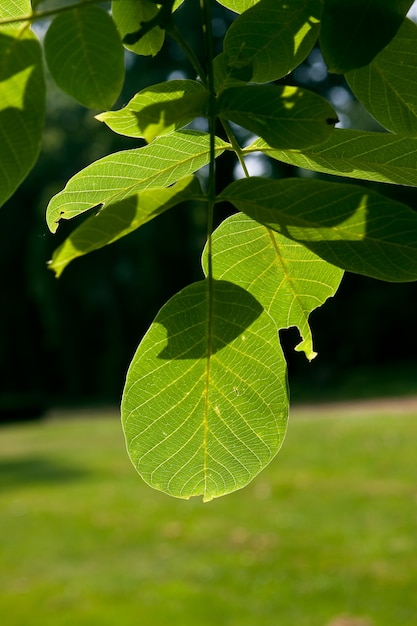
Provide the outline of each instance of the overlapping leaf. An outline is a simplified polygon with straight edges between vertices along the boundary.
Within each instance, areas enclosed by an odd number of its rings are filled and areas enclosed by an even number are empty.
[[[235,20],[227,31],[224,41],[224,52],[227,64],[237,70],[250,66],[251,70],[250,81],[260,83],[269,82],[285,76],[304,60],[311,50],[318,36],[322,5],[321,0],[261,0]]]
[[[245,11],[253,6],[261,0],[217,0],[220,4],[233,11],[237,13],[241,13]]]
[[[59,87],[88,108],[107,109],[112,106],[119,94],[124,80],[124,58],[123,47],[112,18],[102,9],[90,5],[80,6],[70,11],[66,11],[56,16],[46,34],[44,45],[47,63],[52,76]]]
[[[344,130],[336,129],[324,143],[298,151],[294,150],[277,150],[270,147],[262,140],[257,140],[245,149],[246,153],[261,151],[270,157],[295,166],[315,171],[352,178],[411,186],[417,186],[417,139],[384,133]]]
[[[149,142],[158,136],[169,133],[186,125],[196,117],[205,115],[205,105],[207,98],[207,92],[201,83],[191,80],[173,80],[151,86],[141,91],[122,109],[118,111],[109,111],[96,116],[99,120],[104,122],[114,131],[120,134],[133,137],[143,137]]]
[[[45,111],[45,87],[41,47],[36,37],[25,24],[17,28],[0,28],[0,206],[4,203],[13,193],[32,168],[37,159],[41,145]],[[2,15],[13,18],[12,5],[8,3],[2,7]],[[24,8],[23,4],[16,3],[16,13]]]
[[[0,4],[0,19],[10,19],[17,18],[23,16],[27,16],[31,14],[31,0],[2,0]],[[6,26],[7,30],[11,28],[19,30],[22,26],[22,23],[15,22]],[[5,26],[0,26],[0,31],[5,28]]]
[[[47,223],[52,232],[56,232],[60,219],[70,219],[96,206],[120,202],[142,190],[152,188],[167,187],[180,179],[196,171],[209,162],[209,134],[194,131],[180,131],[162,137],[142,148],[119,152],[100,159],[87,167],[70,179],[65,188],[51,199],[47,209]],[[229,145],[217,138],[215,149],[216,157]]]
[[[414,0],[369,0],[365,2],[361,0],[324,0],[324,5],[320,36],[320,45],[326,62],[331,72],[343,73],[369,64],[372,60],[390,41],[394,37]]]
[[[158,11],[157,5],[149,0],[142,0],[139,2],[136,0],[112,0],[112,15],[120,34],[121,38],[134,31],[138,28],[141,23],[149,21],[157,15]],[[148,32],[138,41],[132,45],[126,45],[126,48],[137,54],[146,56],[150,55],[154,56],[161,50],[165,37],[165,32],[161,29],[157,27]]]
[[[407,19],[403,23],[396,35],[388,45],[373,60],[369,65],[347,73],[346,78],[353,92],[370,113],[384,126],[391,131],[417,137],[417,25]]]
[[[55,273],[56,277],[59,277],[68,264],[74,259],[112,243],[135,230],[167,210],[191,198],[198,197],[201,193],[200,185],[194,176],[188,176],[167,188],[147,189],[105,207],[95,215],[89,218],[73,231],[69,236],[54,253],[49,266]]]
[[[270,315],[274,321],[278,330],[295,326],[299,329],[303,341],[295,348],[299,351],[304,351],[309,360],[315,357],[312,335],[308,322],[309,314],[336,293],[344,272],[320,258],[302,245],[266,228],[242,213],[238,213],[223,221],[213,234],[213,275],[218,280],[224,280],[236,284],[250,292]],[[203,265],[207,273],[207,258],[206,251],[203,257]]]
[[[323,259],[345,270],[387,281],[400,282],[417,280],[417,213],[405,205],[362,187],[316,180],[294,179],[272,180],[253,177],[236,181],[227,187],[220,196],[257,221],[287,237],[304,245]]]
[[[220,117],[233,121],[265,139],[270,145],[275,147],[296,149],[323,142],[333,130],[337,119],[335,112],[327,101],[312,92],[295,87],[285,86],[259,85],[229,87],[224,90],[218,100],[218,110]]]
[[[288,402],[285,361],[281,351],[275,324],[257,301],[246,291],[230,282],[205,280],[187,287],[171,299],[161,310],[139,346],[128,372],[122,403],[122,419],[129,455],[136,469],[149,485],[176,497],[187,498],[200,495],[207,501],[239,489],[249,483],[276,454],[283,440],[286,427]]]

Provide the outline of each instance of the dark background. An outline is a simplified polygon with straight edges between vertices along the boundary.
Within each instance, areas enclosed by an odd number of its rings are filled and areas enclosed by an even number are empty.
[[[57,235],[50,235],[45,222],[45,210],[50,197],[62,188],[71,176],[94,160],[114,151],[140,145],[137,141],[116,135],[93,117],[94,113],[83,109],[51,85],[43,149],[39,162],[15,195],[0,210],[0,265],[1,295],[0,318],[0,414],[27,417],[51,406],[117,403],[120,399],[125,373],[138,343],[157,312],[170,296],[192,281],[201,279],[200,258],[205,232],[205,215],[200,206],[187,205],[175,208],[109,247],[72,262],[58,281],[46,267],[53,250],[77,224],[76,219],[61,225]],[[304,400],[417,392],[417,375],[415,319],[417,311],[417,284],[389,284],[353,275],[346,275],[336,296],[310,317],[318,357],[310,364],[291,348],[298,342],[298,333],[292,330],[281,333],[288,358],[290,381],[294,400]],[[346,88],[342,77],[328,75],[316,49],[300,69],[285,79],[286,83],[305,85],[332,100],[344,126],[380,130]],[[138,91],[148,85],[166,80],[174,69],[182,71],[184,76],[195,77],[181,51],[169,40],[155,59],[129,56],[128,71],[124,90],[115,108],[120,108]],[[188,39],[197,50],[201,39],[196,15],[188,10],[178,14]],[[416,206],[416,189],[373,184],[372,188]],[[235,162],[227,154],[219,171],[219,189],[232,180]],[[272,176],[303,176],[298,169],[272,162]],[[220,8],[214,25],[220,38],[226,25],[223,12]],[[227,215],[225,206],[217,216],[220,221]]]

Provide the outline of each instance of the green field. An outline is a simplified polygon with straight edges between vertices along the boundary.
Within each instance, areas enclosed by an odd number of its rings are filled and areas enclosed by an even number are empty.
[[[417,415],[313,415],[307,419],[294,415],[283,450],[272,463],[247,489],[209,503],[175,500],[154,491],[142,483],[127,458],[117,416],[76,415],[23,425],[3,427],[0,431],[0,615],[4,626],[328,626],[344,615],[353,619],[346,623],[379,626],[416,626],[417,614]]]

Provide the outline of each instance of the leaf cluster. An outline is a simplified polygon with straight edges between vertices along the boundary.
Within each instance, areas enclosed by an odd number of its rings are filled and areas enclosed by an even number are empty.
[[[130,366],[122,399],[123,426],[130,458],[141,476],[152,486],[177,497],[203,496],[206,501],[245,486],[275,456],[285,437],[289,402],[285,359],[280,344],[279,330],[297,326],[301,339],[297,348],[310,360],[316,356],[308,315],[336,292],[345,270],[392,282],[417,280],[417,215],[411,208],[371,189],[338,178],[417,186],[417,26],[405,16],[412,2],[405,0],[346,3],[342,0],[218,0],[225,10],[235,13],[219,54],[214,55],[211,19],[212,1],[202,0],[200,29],[205,51],[201,56],[189,46],[179,18],[194,0],[112,0],[110,9],[90,0],[42,10],[42,0],[31,5],[30,0],[2,0],[0,14],[0,203],[11,195],[36,162],[40,149],[45,110],[44,58],[57,86],[97,114],[96,118],[114,132],[139,140],[139,147],[107,155],[76,174],[47,206],[47,224],[54,233],[61,222],[86,213],[86,218],[55,252],[49,266],[57,276],[76,258],[108,245],[183,202],[203,203],[207,211],[207,242],[202,254],[202,280],[186,287],[162,308],[140,344]],[[377,133],[337,128],[337,113],[324,97],[291,83],[291,74],[318,45],[330,72],[342,73],[354,94],[386,131]],[[139,56],[157,56],[167,37],[172,37],[190,59],[196,78],[170,80],[138,91],[123,108],[113,109],[123,85],[125,50]],[[244,158],[257,153],[289,165],[335,176],[335,181],[295,178],[278,180],[249,176]],[[225,151],[234,153],[245,175],[217,193],[215,163]],[[213,211],[227,202],[238,211],[213,231]],[[53,15],[42,45],[31,27],[35,20]],[[196,130],[193,121],[206,117],[209,131]],[[239,126],[252,137],[246,146],[239,141]],[[200,174],[208,166],[208,180]]]

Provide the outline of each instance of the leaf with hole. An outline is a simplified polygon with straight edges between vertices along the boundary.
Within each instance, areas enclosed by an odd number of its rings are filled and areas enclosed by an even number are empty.
[[[51,232],[56,232],[60,219],[71,219],[95,207],[119,203],[142,190],[152,188],[167,187],[180,179],[198,170],[210,161],[209,134],[195,131],[179,131],[159,138],[150,144],[141,148],[119,152],[100,159],[82,170],[69,180],[65,188],[50,200],[47,210],[47,222]],[[215,155],[220,155],[229,144],[216,138]]]
[[[187,498],[200,495],[207,501],[244,487],[271,461],[281,446],[286,430],[288,402],[285,361],[280,346],[275,324],[256,299],[245,290],[229,282],[205,280],[187,287],[172,298],[161,310],[140,344],[129,369],[122,401],[122,419],[128,451],[133,464],[144,480],[153,487],[176,497]]]
[[[368,189],[356,185],[333,183],[316,180],[294,179],[272,180],[254,177],[236,181],[227,187],[218,197],[230,202],[250,217],[290,239],[300,243],[325,260],[345,270],[386,281],[403,282],[417,280],[417,213],[405,205]]]
[[[252,85],[250,86],[236,86],[225,89],[218,98],[218,113],[221,118],[232,121],[260,136],[272,146],[284,149],[289,148],[296,149],[323,142],[334,129],[337,118],[335,111],[325,99],[310,91],[290,86]]]
[[[184,127],[196,117],[205,115],[208,94],[202,84],[192,80],[172,80],[164,83],[153,85],[136,94],[130,102],[122,109],[118,111],[109,111],[95,116],[98,120],[106,123],[113,131],[126,136],[144,138],[148,143],[156,137]]]
[[[313,340],[308,318],[311,312],[320,306],[337,291],[344,272],[318,257],[303,245],[265,227],[242,213],[238,213],[224,220],[213,234],[213,275],[218,280],[224,280],[236,284],[251,293],[271,317],[279,330],[294,326],[299,329],[302,341],[296,348],[297,351],[304,351],[309,361],[316,356],[313,346]],[[203,267],[207,275],[207,246],[203,256]]]

